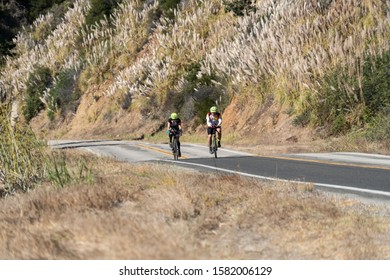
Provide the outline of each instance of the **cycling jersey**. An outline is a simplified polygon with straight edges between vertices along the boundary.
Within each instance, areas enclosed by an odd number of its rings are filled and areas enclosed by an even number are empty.
[[[222,122],[222,118],[221,114],[217,112],[215,113],[208,112],[206,116],[206,120],[208,127],[212,127],[213,126],[217,127],[221,126]]]
[[[179,126],[181,125],[181,121],[179,117],[178,119],[173,119],[169,118],[168,121],[169,125],[170,123],[170,128],[175,130],[179,130]]]

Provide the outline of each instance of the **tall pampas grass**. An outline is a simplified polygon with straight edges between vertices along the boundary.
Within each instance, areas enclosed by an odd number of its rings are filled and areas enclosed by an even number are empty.
[[[45,168],[45,159],[43,151],[43,146],[35,137],[29,128],[16,123],[17,124],[12,123],[10,110],[7,106],[3,105],[0,108],[0,183],[0,196],[4,196],[13,194],[18,191],[27,191],[32,188],[35,183],[44,176]]]
[[[80,73],[87,68],[97,75],[109,73],[109,79],[94,80],[94,83],[106,83],[103,95],[119,98],[125,94],[133,100],[144,97],[158,99],[162,105],[169,91],[181,92],[186,86],[186,67],[194,62],[202,65],[198,78],[207,75],[215,77],[215,82],[224,85],[227,90],[231,85],[236,88],[249,87],[257,88],[265,82],[269,85],[258,94],[272,94],[279,100],[287,100],[304,110],[304,106],[309,106],[308,97],[319,100],[327,97],[319,95],[321,81],[325,75],[341,65],[347,67],[350,75],[361,78],[360,60],[365,56],[378,56],[389,47],[390,29],[389,2],[352,0],[343,1],[309,0],[254,1],[255,9],[239,17],[225,11],[224,0],[183,1],[174,12],[174,19],[163,18],[157,19],[154,14],[159,7],[158,1],[122,1],[111,16],[91,26],[85,26],[85,16],[90,8],[89,0],[77,0],[73,8],[68,11],[63,20],[51,33],[38,42],[26,29],[16,37],[16,57],[7,59],[0,78],[0,89],[8,95],[17,96],[25,91],[28,75],[33,72],[36,64],[47,67],[55,74],[64,69],[74,69]],[[31,28],[36,32],[44,26],[50,26],[53,17],[49,14],[37,19]],[[239,90],[234,94],[240,96]]]

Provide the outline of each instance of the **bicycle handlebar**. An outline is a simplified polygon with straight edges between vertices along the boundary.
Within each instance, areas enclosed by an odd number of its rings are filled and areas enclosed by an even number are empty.
[[[172,129],[167,130],[168,135],[170,133],[177,135],[175,134],[179,134],[180,136],[184,133],[183,132],[180,128],[180,130],[176,130],[171,128]]]

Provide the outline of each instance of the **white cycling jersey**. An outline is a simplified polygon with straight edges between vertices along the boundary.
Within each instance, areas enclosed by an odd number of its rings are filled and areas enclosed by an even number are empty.
[[[217,112],[218,113],[213,113],[209,112],[206,116],[206,120],[208,127],[217,126],[221,126],[222,122],[222,118],[221,114]]]

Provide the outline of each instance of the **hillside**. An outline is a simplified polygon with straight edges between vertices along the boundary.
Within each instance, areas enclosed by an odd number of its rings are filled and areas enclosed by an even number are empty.
[[[150,136],[160,132],[167,116],[173,111],[178,112],[185,123],[188,135],[202,133],[203,117],[211,105],[218,104],[224,115],[224,136],[228,143],[246,143],[250,137],[252,144],[309,141],[350,134],[361,142],[379,142],[386,151],[389,146],[390,93],[389,76],[390,2],[378,0],[365,0],[333,1],[329,0],[271,1],[224,1],[216,0],[194,1],[120,1],[107,7],[98,6],[99,1],[78,0],[68,6],[60,21],[53,11],[42,15],[29,27],[20,32],[16,38],[12,57],[7,57],[1,72],[0,88],[3,101],[18,104],[19,122],[29,122],[39,136],[45,138],[104,137],[136,138]]]

